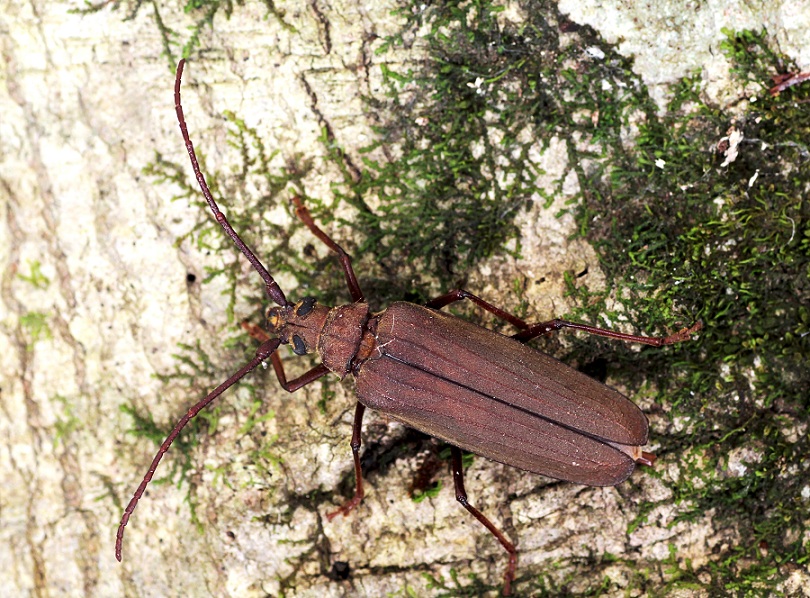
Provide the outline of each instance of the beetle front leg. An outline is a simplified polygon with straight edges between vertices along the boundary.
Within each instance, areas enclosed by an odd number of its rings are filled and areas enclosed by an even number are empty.
[[[296,207],[296,214],[301,221],[309,228],[312,233],[338,255],[341,263],[352,300],[356,303],[364,301],[364,295],[358,284],[351,262],[351,258],[345,250],[316,225],[309,211],[304,205],[300,197],[296,196],[292,200]]]
[[[517,560],[517,551],[515,545],[508,540],[505,536],[489,519],[473,506],[469,504],[463,480],[462,455],[461,450],[456,447],[451,447],[453,475],[456,496],[456,500],[483,525],[494,535],[509,555],[509,562],[504,577],[504,584],[503,595],[508,596],[511,591],[511,583],[515,575]]]
[[[291,393],[329,373],[328,368],[322,364],[314,367],[300,376],[288,382],[286,376],[280,356],[276,352],[272,354],[271,359],[279,384],[286,391]],[[272,339],[264,330],[252,323],[246,321],[242,323],[242,328],[253,338],[261,342],[265,342]]]
[[[354,509],[364,498],[364,490],[360,457],[362,422],[365,410],[365,406],[358,402],[356,406],[351,445],[353,456],[356,480],[355,494],[351,499],[335,511],[327,514],[327,519],[331,521],[335,517],[340,514],[346,515]],[[323,364],[318,365],[292,381],[287,381],[282,361],[276,352],[271,357],[274,369],[280,385],[288,392],[293,392],[330,372]],[[243,322],[242,326],[252,337],[262,341],[270,339],[266,332],[257,326],[248,322]]]
[[[361,502],[364,497],[364,490],[362,478],[362,471],[360,457],[361,438],[362,422],[365,410],[365,406],[358,402],[356,406],[351,445],[353,456],[356,480],[356,484],[355,493],[352,499],[342,505],[339,509],[327,514],[327,519],[330,521],[340,514],[346,515],[350,512]]]
[[[281,359],[275,352],[271,358],[278,381],[281,387],[288,392],[292,393],[302,387],[307,385],[329,373],[328,368],[322,364],[317,365],[297,378],[287,382],[286,377]]]

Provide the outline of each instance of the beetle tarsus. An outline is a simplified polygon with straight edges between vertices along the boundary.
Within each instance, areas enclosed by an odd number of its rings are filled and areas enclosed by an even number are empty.
[[[327,513],[326,518],[330,522],[340,515],[346,516],[358,506],[364,497],[363,495],[355,495],[354,497],[342,505],[334,511]]]
[[[664,345],[674,344],[690,340],[691,336],[703,328],[703,323],[699,321],[690,327],[682,329],[678,332],[663,339],[661,344]]]
[[[657,458],[655,454],[644,451],[642,451],[641,456],[635,461],[642,465],[648,466],[652,466],[654,462]]]

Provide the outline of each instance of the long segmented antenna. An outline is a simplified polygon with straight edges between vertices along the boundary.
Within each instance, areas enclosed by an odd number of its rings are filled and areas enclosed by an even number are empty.
[[[177,423],[170,434],[164,441],[154,458],[147,472],[125,510],[118,528],[116,537],[115,552],[116,559],[120,562],[122,558],[122,547],[124,531],[132,513],[152,478],[160,461],[178,435],[188,422],[192,419],[203,409],[252,370],[272,355],[280,344],[280,339],[275,338],[262,343],[257,350],[255,357],[203,399],[193,406],[187,412]]]
[[[271,300],[282,307],[288,305],[285,295],[274,279],[258,259],[253,252],[243,241],[233,228],[214,200],[199,166],[193,145],[190,139],[181,103],[180,88],[185,59],[181,59],[177,67],[174,93],[177,118],[196,178],[206,200],[218,222],[232,239],[236,245],[249,261],[265,282],[266,291]]]
[[[115,547],[115,558],[120,562],[122,558],[122,546],[125,527],[163,457],[186,424],[213,401],[275,352],[281,342],[278,338],[267,340],[259,346],[253,359],[204,398],[188,410],[161,445],[148,470],[125,510],[117,531]],[[195,175],[206,200],[219,223],[246,257],[265,282],[266,291],[269,297],[280,306],[288,305],[285,295],[270,274],[234,230],[214,200],[200,168],[186,125],[180,99],[180,85],[185,60],[181,60],[177,68],[175,86],[175,107],[179,124]]]

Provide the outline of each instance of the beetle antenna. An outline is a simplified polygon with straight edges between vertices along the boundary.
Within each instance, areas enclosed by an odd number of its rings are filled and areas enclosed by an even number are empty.
[[[271,300],[282,307],[289,304],[283,292],[274,279],[258,259],[253,252],[243,241],[230,224],[225,215],[221,212],[210,191],[199,165],[193,145],[190,139],[181,104],[180,88],[185,59],[181,59],[177,67],[174,95],[177,118],[196,178],[201,188],[202,192],[216,219],[265,282],[266,291]]]
[[[252,370],[274,353],[280,344],[280,339],[276,338],[264,342],[259,346],[253,359],[204,398],[188,410],[186,414],[180,419],[160,447],[143,479],[126,508],[123,515],[117,531],[115,547],[115,556],[118,561],[122,561],[122,545],[125,528],[137,504],[153,476],[163,456],[188,422],[192,419],[203,409]]]

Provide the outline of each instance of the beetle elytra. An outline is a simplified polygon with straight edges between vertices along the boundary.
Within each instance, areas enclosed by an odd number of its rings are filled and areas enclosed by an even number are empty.
[[[627,479],[637,463],[650,464],[654,456],[641,450],[648,438],[648,421],[639,408],[625,396],[523,343],[565,327],[616,339],[659,346],[685,341],[702,326],[699,322],[669,337],[645,337],[625,334],[557,319],[533,325],[459,288],[428,302],[426,307],[398,301],[379,313],[372,313],[356,279],[349,255],[317,226],[300,198],[293,198],[298,218],[339,257],[353,303],[331,308],[306,297],[296,303],[289,302],[277,283],[228,222],[211,195],[191,144],[180,101],[180,83],[184,65],[181,59],[176,73],[175,100],[177,117],[195,175],[213,215],[263,279],[268,297],[277,305],[267,310],[269,334],[255,327],[250,334],[261,341],[254,358],[188,411],[166,438],[124,512],[117,533],[115,553],[120,562],[125,527],[164,454],[187,422],[264,360],[271,360],[280,385],[290,393],[331,372],[342,378],[350,374],[356,379],[357,399],[351,444],[356,480],[355,496],[327,518],[347,514],[360,503],[364,495],[360,459],[362,417],[367,406],[452,445],[452,469],[457,500],[496,537],[510,557],[504,576],[504,595],[510,592],[517,561],[517,548],[488,518],[468,502],[463,480],[461,449],[528,471],[572,482],[594,486],[616,485]],[[509,338],[438,310],[464,298],[515,326],[520,332]],[[296,379],[288,381],[277,350],[280,344],[291,344],[295,354],[318,353],[322,363]]]

